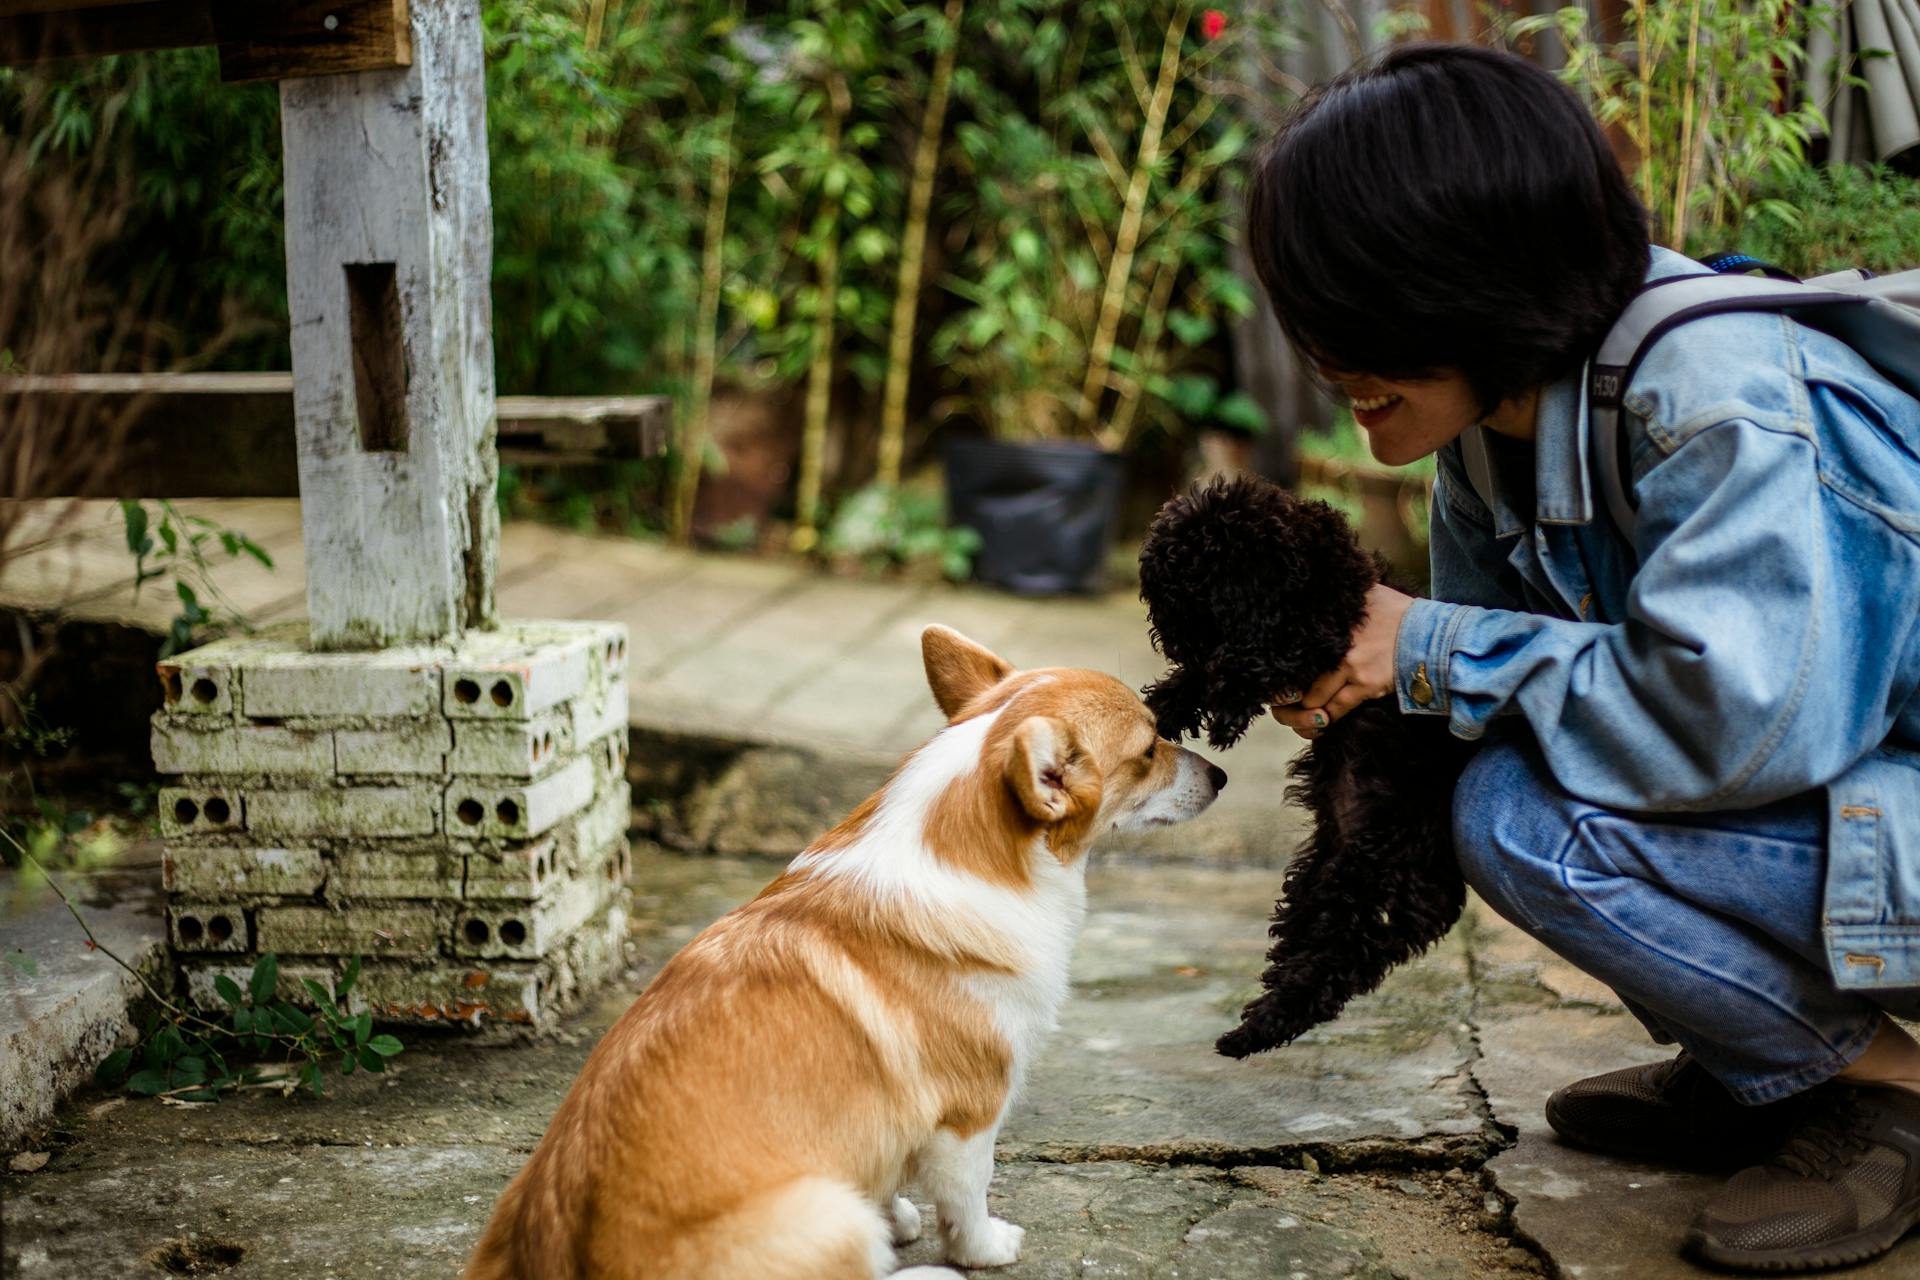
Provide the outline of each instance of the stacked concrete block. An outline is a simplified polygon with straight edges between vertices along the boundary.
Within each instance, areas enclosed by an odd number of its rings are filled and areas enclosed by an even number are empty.
[[[220,641],[160,664],[165,703],[152,724],[156,768],[170,778],[159,794],[171,939],[191,992],[203,1006],[218,1006],[213,979],[224,973],[241,982],[259,953],[277,953],[285,996],[304,999],[302,978],[330,982],[351,955],[364,958],[354,1002],[385,1020],[544,1023],[619,965],[626,922],[624,891],[629,865],[624,627],[603,623],[524,623],[466,636],[456,644],[353,653],[312,653],[299,626]]]

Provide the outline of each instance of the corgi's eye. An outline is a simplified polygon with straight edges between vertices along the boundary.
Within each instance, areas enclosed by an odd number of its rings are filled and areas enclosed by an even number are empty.
[[[1156,755],[1158,743],[1157,740],[1150,744],[1144,754],[1144,759],[1148,761],[1152,761]]]

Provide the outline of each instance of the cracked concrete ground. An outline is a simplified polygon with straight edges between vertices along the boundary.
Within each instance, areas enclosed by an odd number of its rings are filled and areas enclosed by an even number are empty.
[[[1292,1048],[1240,1064],[1212,1055],[1208,1044],[1251,988],[1275,875],[1272,870],[1096,861],[1090,874],[1091,908],[1062,1022],[1002,1135],[994,1211],[1028,1228],[1026,1257],[1000,1275],[1026,1277],[1252,1277],[1447,1280],[1456,1277],[1663,1277],[1699,1274],[1672,1252],[1710,1180],[1586,1155],[1553,1144],[1537,1120],[1544,1093],[1571,1075],[1657,1054],[1605,994],[1479,910],[1442,946]],[[715,916],[752,894],[779,866],[770,860],[698,858],[645,850],[635,866],[635,964],[624,980],[558,1034],[506,1048],[415,1036],[391,1075],[338,1081],[325,1101],[250,1094],[216,1105],[181,1107],[82,1092],[37,1144],[52,1157],[38,1173],[4,1175],[4,1276],[28,1280],[178,1274],[271,1278],[443,1276],[454,1272],[598,1036],[663,960]],[[1920,1264],[1912,1244],[1859,1276],[1912,1276]],[[932,1260],[931,1241],[904,1250],[907,1260]]]

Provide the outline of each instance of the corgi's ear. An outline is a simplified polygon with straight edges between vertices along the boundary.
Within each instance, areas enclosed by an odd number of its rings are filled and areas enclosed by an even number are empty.
[[[1015,729],[1006,769],[1006,780],[1025,811],[1035,820],[1051,825],[1099,803],[1101,784],[1098,770],[1067,722],[1052,717],[1030,716]]]
[[[930,688],[941,711],[951,720],[974,698],[1013,673],[1014,668],[996,655],[952,629],[938,625],[930,625],[922,633],[923,660]]]

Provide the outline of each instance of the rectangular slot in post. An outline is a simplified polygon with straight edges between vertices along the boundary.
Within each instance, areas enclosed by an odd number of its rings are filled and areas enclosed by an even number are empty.
[[[398,295],[395,264],[388,262],[344,264],[349,307],[349,335],[351,344],[358,423],[362,449],[368,452],[407,452],[409,437],[407,409],[408,374],[401,307]]]

